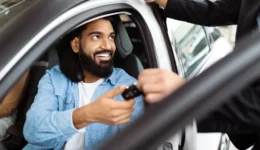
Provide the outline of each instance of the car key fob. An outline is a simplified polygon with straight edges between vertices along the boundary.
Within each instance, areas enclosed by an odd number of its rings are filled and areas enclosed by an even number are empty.
[[[126,88],[126,89],[122,94],[123,98],[126,100],[128,100],[132,99],[141,95],[143,95],[143,92],[142,92],[136,87],[137,83],[135,83],[133,84]]]

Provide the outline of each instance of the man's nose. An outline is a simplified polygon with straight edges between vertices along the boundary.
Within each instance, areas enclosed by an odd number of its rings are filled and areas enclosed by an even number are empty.
[[[112,46],[113,44],[111,40],[107,39],[103,39],[102,42],[101,48],[104,49],[112,50]]]

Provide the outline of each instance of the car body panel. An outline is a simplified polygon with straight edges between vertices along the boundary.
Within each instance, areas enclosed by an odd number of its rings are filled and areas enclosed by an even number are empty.
[[[180,71],[181,70],[184,77],[188,79],[191,79],[198,75],[204,71],[209,67],[223,58],[233,51],[233,48],[229,42],[225,38],[221,36],[213,38],[209,36],[211,36],[212,32],[217,32],[218,29],[213,27],[204,27],[184,22],[172,19],[167,19],[168,34],[172,42],[177,42],[173,44],[172,43],[173,47],[177,47],[175,50],[178,58],[175,58],[180,61],[176,63]],[[222,133],[211,133],[213,134],[208,133],[204,134],[202,133],[198,133],[196,138],[194,138],[195,135],[188,135],[185,137],[193,137],[192,139],[186,139],[187,143],[193,143],[191,142],[197,139],[197,144],[191,144],[195,147],[197,145],[197,150],[207,150],[209,149],[214,150],[218,150],[220,144],[228,146],[226,144],[219,141],[223,138]],[[201,41],[207,39],[210,43],[203,48],[199,45]],[[189,67],[195,65],[196,65],[192,72],[189,71]],[[197,48],[200,52],[195,55],[192,55]],[[194,36],[193,33],[196,26],[198,32]],[[186,149],[190,149],[191,146],[188,144],[186,144]],[[190,130],[191,126],[187,126],[186,130]],[[192,42],[185,42],[189,40]]]
[[[161,29],[157,21],[153,15],[151,15],[152,11],[149,6],[139,0],[134,1],[130,0],[126,1],[120,0],[112,0],[108,1],[104,0],[95,0],[93,1],[88,1],[81,5],[74,7],[72,9],[68,9],[79,2],[69,3],[65,3],[63,7],[60,6],[61,9],[57,9],[57,11],[52,12],[48,12],[47,9],[42,12],[42,14],[46,14],[32,21],[29,26],[24,25],[27,24],[28,18],[26,17],[33,18],[30,15],[34,14],[36,10],[40,9],[39,7],[43,8],[43,1],[40,1],[34,5],[36,5],[24,13],[22,17],[9,24],[9,29],[8,27],[3,30],[2,33],[7,36],[14,35],[21,29],[22,33],[15,37],[12,41],[5,39],[0,40],[0,45],[3,45],[3,49],[8,49],[8,53],[4,51],[0,51],[0,55],[5,56],[6,59],[12,61],[1,60],[0,64],[0,81],[21,58],[24,55],[36,44],[53,29],[57,27],[69,18],[70,18],[77,14],[81,13],[90,9],[102,6],[116,4],[125,4],[133,7],[140,13],[147,23],[148,29],[149,27],[154,41],[159,41],[153,46],[157,48],[155,49],[160,49],[160,51],[156,51],[156,57],[164,59],[156,59],[157,62],[160,68],[172,70],[171,63],[165,41],[159,39],[164,39],[163,35],[157,33],[162,33]],[[60,3],[54,3],[53,6],[54,7]],[[50,4],[49,1],[44,1],[45,3]],[[17,44],[6,44],[12,42]],[[21,27],[21,26],[26,26],[26,29]]]
[[[59,33],[55,36],[51,35],[53,31],[58,31],[63,32],[63,29],[58,29],[64,24],[68,24],[69,20],[74,17],[79,16],[85,12],[90,11],[94,8],[100,8],[103,6],[111,6],[115,5],[125,7],[130,7],[135,9],[141,16],[144,20],[149,31],[151,38],[148,42],[155,43],[152,45],[155,50],[155,58],[153,58],[156,63],[157,67],[169,70],[174,68],[173,64],[177,64],[179,75],[183,72],[181,64],[179,62],[181,58],[178,58],[176,50],[173,47],[173,56],[169,50],[168,37],[164,35],[165,28],[160,25],[158,20],[154,14],[151,6],[147,4],[142,0],[88,0],[90,1],[77,0],[69,1],[39,0],[34,2],[28,9],[21,13],[19,17],[12,20],[0,30],[2,36],[6,38],[0,38],[0,45],[2,48],[0,55],[3,59],[0,59],[0,86],[3,86],[0,96],[4,95],[8,89],[29,66],[33,62],[42,54],[43,54],[53,41],[59,38],[57,36],[61,36],[65,33]],[[180,141],[179,138],[180,133],[178,133],[169,140],[174,146],[175,150],[178,146]],[[186,128],[194,135],[192,132],[197,130],[192,122],[190,127]],[[187,142],[194,147],[194,137]],[[37,55],[30,54],[31,51],[37,51]],[[125,11],[119,13],[131,14],[131,12]],[[70,27],[66,28],[70,30],[74,27],[70,23]],[[34,16],[37,12],[37,17]],[[87,23],[82,21],[81,23]],[[44,44],[46,48],[43,48]]]

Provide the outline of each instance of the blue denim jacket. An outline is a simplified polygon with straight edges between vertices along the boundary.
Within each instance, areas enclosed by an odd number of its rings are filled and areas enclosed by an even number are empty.
[[[73,124],[72,115],[73,110],[79,106],[79,95],[78,84],[73,82],[61,73],[59,66],[55,66],[43,76],[38,85],[38,92],[30,109],[27,113],[27,118],[23,129],[24,136],[28,143],[24,148],[24,150],[30,150],[53,149],[57,150],[62,149],[66,141],[68,141],[74,134],[78,133]],[[86,150],[90,150],[95,149],[104,143],[108,139],[117,133],[125,127],[125,125],[115,126],[98,123],[94,123],[86,126],[85,146]],[[121,85],[129,85],[135,82],[137,80],[130,76],[124,71],[122,69],[114,68],[113,73],[98,86],[93,95],[92,102],[109,90]],[[143,113],[143,106],[142,97],[136,98],[135,109],[131,118],[131,122]],[[119,95],[114,98],[117,100],[123,100],[123,96]]]

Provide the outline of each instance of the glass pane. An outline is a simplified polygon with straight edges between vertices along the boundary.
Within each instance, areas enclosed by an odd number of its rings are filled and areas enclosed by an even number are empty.
[[[172,31],[167,33],[172,33],[173,34],[169,36],[171,40],[175,39],[175,44],[176,42],[175,49],[178,51],[176,52],[180,58],[181,63],[186,77],[190,75],[201,63],[207,55],[208,54],[210,49],[209,48],[206,34],[202,26],[192,24],[184,22],[174,20],[170,19],[167,19],[167,22],[168,30]]]

